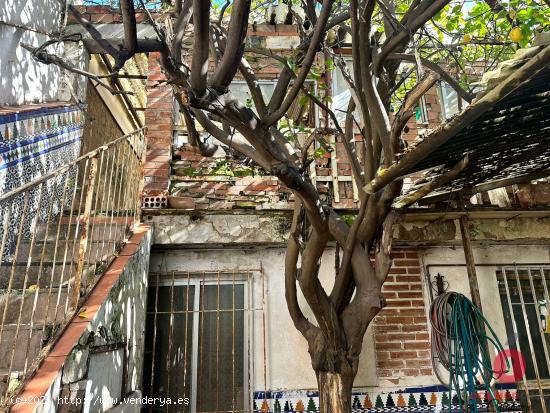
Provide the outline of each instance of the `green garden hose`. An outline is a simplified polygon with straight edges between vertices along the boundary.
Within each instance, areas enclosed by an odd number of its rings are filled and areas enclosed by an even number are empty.
[[[447,292],[438,296],[433,302],[430,308],[430,319],[432,326],[431,342],[432,348],[432,362],[434,371],[441,382],[449,388],[449,394],[453,389],[458,395],[460,411],[478,412],[478,390],[485,389],[490,396],[491,401],[498,413],[498,406],[491,382],[505,372],[493,370],[491,356],[489,350],[489,343],[493,344],[498,355],[504,354],[504,350],[494,331],[479,310],[468,298],[461,294],[452,292]],[[448,383],[443,379],[439,371],[437,360],[449,373]],[[449,397],[449,412],[451,409],[451,403],[452,397]],[[510,365],[506,360],[507,371]]]

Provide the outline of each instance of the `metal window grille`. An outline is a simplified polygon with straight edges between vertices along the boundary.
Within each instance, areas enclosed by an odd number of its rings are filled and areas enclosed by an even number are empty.
[[[252,350],[253,330],[265,332],[264,295],[264,285],[263,272],[223,272],[183,273],[171,272],[150,274],[151,285],[148,296],[144,372],[144,392],[146,396],[173,400],[187,398],[190,403],[184,406],[160,406],[154,403],[146,407],[151,412],[242,412],[252,410],[252,375],[254,358],[251,354]],[[253,284],[259,276],[262,288],[262,297],[254,297]],[[255,320],[261,319],[261,327],[252,328]],[[264,363],[263,368],[265,380],[265,338],[264,334]]]
[[[522,405],[531,413],[547,412],[550,407],[550,322],[547,310],[550,306],[549,288],[550,266],[506,266],[498,269],[497,278],[502,307],[504,315],[507,336],[510,349],[517,350],[522,356],[525,363],[521,380],[518,384]]]

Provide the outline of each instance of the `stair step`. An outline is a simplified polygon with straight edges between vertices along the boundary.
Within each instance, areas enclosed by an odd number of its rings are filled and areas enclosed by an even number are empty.
[[[20,309],[21,311],[21,318],[20,323],[27,324],[31,323],[32,310],[34,305],[35,295],[37,299],[36,307],[33,318],[33,323],[53,322],[55,317],[55,321],[59,322],[63,321],[65,314],[65,304],[67,300],[68,288],[69,287],[65,286],[61,288],[52,288],[50,295],[50,289],[39,289],[37,296],[35,291],[27,291],[23,293],[19,291],[12,291],[9,295],[4,291],[0,293],[0,322],[7,302],[7,309],[6,318],[3,324],[13,324],[18,322]],[[59,295],[59,307],[56,306]],[[48,305],[48,296],[50,296]]]
[[[53,242],[48,242],[44,244],[41,240],[33,245],[32,250],[28,243],[21,243],[19,250],[19,260],[27,261],[30,254],[33,262],[40,262],[43,253],[43,260],[52,262],[54,261],[62,263],[65,256],[69,259],[72,258],[75,262],[78,255],[79,247],[79,243],[71,240],[59,240],[57,243]],[[96,260],[101,261],[104,256],[111,255],[114,249],[113,241],[92,240],[88,241],[87,249],[85,257],[86,261],[95,262]]]
[[[11,289],[14,290],[23,290],[35,285],[45,289],[51,285],[56,288],[60,283],[64,283],[73,278],[76,273],[77,263],[74,261],[67,261],[64,268],[62,262],[55,262],[55,267],[53,262],[49,261],[44,261],[40,267],[40,261],[32,262],[28,269],[26,263],[17,263],[14,272]],[[0,266],[0,290],[7,290],[9,282],[12,272],[12,264],[7,263]],[[100,270],[105,269],[106,265],[104,262],[99,268],[95,263],[85,264],[83,274],[83,280],[85,281]],[[27,275],[27,280],[26,285],[23,284]],[[52,275],[52,268],[53,270],[53,278]],[[60,280],[63,276],[63,281]],[[111,257],[109,257],[108,263]]]
[[[109,239],[114,240],[119,239],[124,232],[127,225],[131,225],[132,221],[131,214],[127,219],[125,216],[115,217],[94,217],[90,222],[90,230],[89,234],[92,234],[94,239]],[[59,239],[79,239],[82,227],[73,216],[69,224],[69,216],[63,218],[60,225],[57,220],[51,222],[47,232],[46,240],[53,241],[57,236],[59,226]],[[46,224],[40,224],[35,227],[36,239],[43,240],[46,233]]]
[[[34,324],[32,328],[32,335],[30,325],[20,325],[17,332],[17,325],[5,325],[3,331],[2,338],[0,342],[0,377],[7,375],[15,343],[15,350],[12,367],[12,378],[14,372],[23,370],[25,366],[25,358],[27,358],[27,369],[42,349],[42,336],[43,324]],[[48,335],[49,331],[45,331],[45,335]]]

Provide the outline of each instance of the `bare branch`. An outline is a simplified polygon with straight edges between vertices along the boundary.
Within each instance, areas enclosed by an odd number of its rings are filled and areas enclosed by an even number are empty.
[[[439,74],[434,72],[430,72],[419,81],[406,95],[403,103],[397,113],[393,122],[390,137],[391,160],[393,161],[393,157],[398,149],[398,141],[403,129],[412,115],[414,114],[413,110],[417,103],[421,98],[440,78]]]
[[[231,16],[224,53],[220,63],[212,77],[211,83],[213,88],[221,92],[224,92],[234,77],[244,52],[244,40],[248,27],[248,18],[251,4],[251,0],[235,0],[232,7]]]
[[[375,253],[375,261],[376,275],[380,283],[384,282],[390,269],[392,262],[391,255],[393,236],[393,225],[398,221],[398,215],[395,211],[391,211],[384,220],[382,230],[382,234]]]
[[[174,32],[174,38],[172,44],[172,49],[175,60],[177,64],[182,64],[182,47],[186,29],[190,21],[192,14],[192,0],[183,0],[182,8],[178,16],[175,27]]]
[[[103,38],[99,31],[95,28],[93,24],[83,17],[76,7],[70,4],[68,6],[68,10],[73,16],[78,23],[83,26],[97,43],[103,48],[103,52],[111,55],[115,57],[119,55],[119,51]]]
[[[126,58],[133,56],[136,50],[137,44],[137,31],[134,4],[133,0],[120,0],[120,6],[121,10],[124,29],[124,50],[128,57]]]
[[[258,81],[256,75],[247,60],[243,57],[239,65],[239,71],[242,75],[246,82],[251,95],[252,99],[260,117],[266,116],[267,112],[267,107]]]
[[[310,40],[310,43],[299,72],[290,90],[283,101],[280,107],[263,120],[263,122],[266,126],[270,126],[276,123],[288,110],[300,91],[306,78],[309,73],[319,46],[325,34],[325,29],[332,7],[334,0],[323,0],[323,5],[312,36]]]
[[[198,132],[195,126],[195,122],[188,108],[184,106],[180,106],[180,112],[183,114],[189,137],[191,141],[191,145],[199,148],[201,155],[208,157],[212,156],[218,148],[218,146],[213,144],[208,144],[202,141]]]
[[[198,109],[192,109],[193,114],[206,131],[219,141],[231,148],[235,149],[244,155],[253,160],[266,170],[269,170],[270,166],[269,162],[259,154],[257,150],[244,139],[243,139],[242,135],[236,134],[232,135],[218,128],[208,117],[204,112]]]
[[[159,52],[163,50],[163,44],[161,41],[154,39],[138,39],[135,51],[136,53],[140,53]],[[94,54],[105,54],[105,50],[103,46],[95,40],[86,38],[81,40],[89,53]],[[105,43],[109,44],[109,46],[117,50],[123,48],[123,40],[117,39],[104,39]]]
[[[430,193],[453,179],[461,172],[466,169],[469,163],[468,156],[465,156],[464,158],[450,169],[416,190],[413,192],[408,194],[395,203],[394,207],[398,209],[411,205],[424,197]]]
[[[382,47],[379,54],[375,60],[373,69],[374,73],[379,74],[384,63],[388,55],[405,43],[408,42],[412,34],[422,26],[444,7],[451,1],[449,0],[426,0],[424,1],[431,4],[418,16],[410,21],[390,38],[385,43]]]
[[[301,332],[304,337],[308,338],[311,330],[317,328],[303,315],[298,302],[296,284],[298,276],[297,268],[300,249],[298,238],[303,219],[302,216],[302,206],[301,202],[298,198],[295,202],[292,225],[285,255],[285,296],[289,312],[292,320],[296,328]]]
[[[437,64],[425,58],[421,58],[421,63],[427,68],[439,74],[442,80],[449,84],[457,93],[460,97],[469,103],[474,99],[472,94],[464,90],[456,80],[443,68]],[[413,54],[393,53],[386,58],[389,60],[396,60],[414,62],[417,60]]]
[[[53,64],[59,67],[75,74],[84,76],[95,82],[106,89],[114,95],[126,94],[133,95],[133,92],[116,90],[100,79],[106,77],[111,77],[115,73],[99,76],[94,74],[74,67],[60,58],[47,52],[41,47],[36,48],[27,44],[21,43],[22,47],[32,53],[33,57],[40,62],[46,64]]]
[[[191,69],[191,85],[194,93],[200,98],[205,95],[206,89],[208,68],[209,46],[209,39],[210,1],[198,0],[193,0],[193,12],[194,40]]]

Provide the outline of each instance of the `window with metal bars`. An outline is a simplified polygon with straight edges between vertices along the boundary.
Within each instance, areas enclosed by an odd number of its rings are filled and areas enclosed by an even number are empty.
[[[521,379],[517,383],[522,405],[528,411],[534,413],[547,412],[550,405],[550,330],[547,307],[550,300],[549,292],[550,288],[550,266],[504,266],[499,268],[497,272],[497,279],[507,337],[508,347],[522,355],[522,366],[513,365],[513,374]]]
[[[172,399],[189,398],[189,404],[185,406],[169,406],[149,405],[148,411],[178,412],[245,411],[248,404],[248,388],[249,376],[246,353],[245,330],[248,326],[249,305],[247,301],[247,275],[214,273],[197,275],[172,273],[168,275],[159,275],[149,290],[147,310],[146,343],[144,366],[144,396]]]

